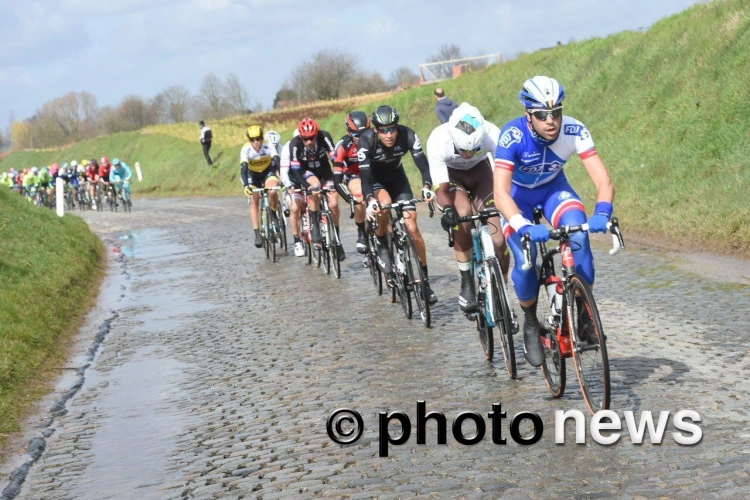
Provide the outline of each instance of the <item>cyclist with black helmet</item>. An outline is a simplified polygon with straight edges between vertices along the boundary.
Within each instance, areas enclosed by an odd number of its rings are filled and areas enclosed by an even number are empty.
[[[422,194],[426,200],[432,200],[434,196],[428,161],[416,132],[412,129],[399,124],[399,113],[389,105],[380,105],[371,116],[372,128],[364,131],[358,141],[358,159],[363,190],[367,204],[367,218],[379,217],[379,225],[376,232],[378,241],[377,255],[381,269],[385,274],[390,274],[392,269],[386,236],[388,225],[388,213],[380,210],[380,206],[389,204],[393,201],[410,200],[414,198],[412,190],[402,164],[402,157],[409,152],[421,173],[423,185]],[[417,224],[416,206],[412,204],[404,208],[410,215],[405,221],[408,233],[412,236],[425,276],[428,276],[425,244]],[[438,300],[427,281],[424,288],[430,305],[435,304]]]
[[[255,247],[260,248],[264,245],[259,227],[260,223],[259,209],[260,193],[253,192],[253,189],[274,187],[279,185],[279,179],[277,175],[279,163],[279,156],[275,148],[264,142],[264,134],[262,126],[256,124],[250,126],[245,130],[248,141],[243,147],[240,154],[241,170],[241,180],[245,193],[251,200],[249,212],[255,235]],[[273,223],[278,225],[278,214],[279,200],[277,191],[268,192],[272,213]]]
[[[359,203],[354,208],[354,217],[358,232],[357,245],[357,251],[362,254],[366,253],[367,247],[364,224],[365,220],[365,206],[361,203],[363,199],[357,148],[357,144],[360,136],[363,132],[371,127],[370,117],[364,111],[352,111],[346,115],[345,124],[348,133],[342,137],[336,145],[333,162],[335,186],[343,198],[349,203],[352,198]]]
[[[524,259],[521,238],[527,233],[533,242],[548,241],[550,233],[546,226],[532,224],[534,205],[541,204],[546,218],[554,228],[566,225],[579,225],[587,222],[585,208],[580,198],[570,185],[563,171],[563,166],[573,154],[578,154],[597,191],[597,203],[592,217],[588,221],[590,232],[605,232],[613,210],[614,188],[607,169],[598,155],[589,130],[579,121],[563,114],[564,89],[555,79],[545,76],[535,76],[524,83],[519,99],[526,109],[524,115],[507,123],[502,130],[495,152],[494,187],[495,202],[512,229],[508,242],[515,257],[515,266],[512,275],[516,293],[525,316],[524,331],[524,349],[527,362],[536,367],[544,362],[544,354],[538,333],[539,325],[536,313],[538,282],[534,266],[527,271],[522,270]],[[570,239],[576,265],[576,272],[593,285],[595,274],[587,231],[573,234]],[[536,260],[536,253],[532,246],[532,258]]]
[[[289,145],[290,155],[290,179],[298,186],[310,191],[308,198],[308,209],[310,213],[311,225],[311,238],[315,244],[319,244],[321,240],[320,227],[320,188],[334,188],[334,181],[331,161],[334,151],[334,144],[330,133],[320,129],[318,124],[314,119],[304,118],[298,125],[299,136],[293,138]],[[327,193],[328,204],[333,216],[335,229],[338,235],[340,214],[337,191]],[[344,260],[345,256],[343,246],[339,243],[337,250],[339,260]],[[300,210],[300,205],[295,204],[294,210]]]
[[[434,129],[427,140],[428,159],[432,179],[436,188],[437,204],[443,212],[440,225],[447,231],[454,226],[454,249],[461,277],[459,304],[461,310],[468,313],[476,312],[477,306],[475,283],[471,273],[471,262],[473,250],[471,231],[472,223],[466,222],[459,224],[459,217],[472,215],[472,206],[477,213],[483,210],[495,208],[493,188],[493,157],[500,131],[496,125],[484,119],[478,109],[464,102],[454,110],[447,121]],[[503,276],[507,279],[510,258],[503,234],[501,221],[498,216],[487,221],[490,226],[490,231]]]

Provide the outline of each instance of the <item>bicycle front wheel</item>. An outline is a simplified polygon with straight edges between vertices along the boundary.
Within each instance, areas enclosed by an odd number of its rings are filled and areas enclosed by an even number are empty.
[[[494,337],[492,328],[488,324],[486,318],[489,309],[483,292],[479,292],[477,295],[477,301],[478,307],[476,315],[476,325],[480,342],[485,356],[488,361],[492,361],[494,356]]]
[[[404,254],[404,263],[406,267],[406,286],[412,293],[417,305],[417,311],[425,327],[429,328],[431,323],[429,304],[424,285],[427,281],[419,259],[413,239],[409,234],[405,237]]]
[[[490,275],[489,288],[493,307],[492,310],[497,329],[498,337],[503,353],[506,370],[511,378],[516,378],[516,370],[515,351],[511,320],[510,306],[507,300],[507,294],[504,289],[505,285],[500,270],[497,259],[492,259],[489,267]]]
[[[337,279],[341,277],[341,262],[339,258],[338,242],[339,244],[338,238],[333,221],[332,219],[329,219],[329,227],[328,231],[330,243],[329,250],[329,257],[331,261],[333,267],[334,273]]]
[[[595,301],[590,286],[577,275],[572,275],[569,279],[569,287],[567,297],[567,317],[569,330],[571,334],[573,355],[576,368],[576,372],[584,398],[589,409],[592,413],[609,408],[610,398],[610,388],[609,365],[606,347],[606,341]]]
[[[376,238],[373,232],[369,232],[368,239],[369,247],[367,250],[367,259],[366,263],[369,269],[377,294],[378,295],[382,295],[383,289],[383,276],[378,265],[376,255]]]
[[[557,332],[560,325],[559,316],[552,316],[550,309],[552,297],[550,297],[546,284],[546,273],[538,273],[540,282],[537,297],[537,318],[540,326],[544,332],[542,341],[545,357],[542,369],[548,389],[555,398],[561,397],[565,390],[566,384],[566,364],[559,345]]]
[[[407,278],[405,272],[405,266],[404,262],[405,258],[404,251],[397,242],[398,237],[394,235],[391,240],[391,255],[394,279],[394,297],[398,297],[405,315],[407,319],[411,319],[413,312],[410,290],[407,287]]]

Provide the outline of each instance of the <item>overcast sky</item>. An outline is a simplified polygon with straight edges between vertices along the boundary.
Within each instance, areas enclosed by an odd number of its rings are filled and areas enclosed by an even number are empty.
[[[90,91],[101,105],[116,105],[129,93],[149,98],[172,85],[182,84],[196,94],[204,76],[212,71],[223,80],[230,71],[238,75],[252,97],[269,109],[275,95],[293,69],[320,49],[336,49],[358,55],[361,69],[378,72],[387,79],[395,68],[406,65],[418,72],[418,65],[447,44],[457,44],[465,55],[500,53],[507,57],[572,40],[581,40],[631,29],[646,28],[661,18],[684,10],[700,0],[581,0],[489,1],[431,0],[353,1],[331,0],[0,0],[0,126],[6,127],[12,111],[16,120],[29,118],[44,102],[72,91]]]

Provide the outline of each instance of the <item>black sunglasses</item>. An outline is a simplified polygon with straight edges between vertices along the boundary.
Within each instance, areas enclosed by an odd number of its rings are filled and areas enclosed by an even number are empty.
[[[546,121],[550,116],[554,119],[560,118],[562,115],[563,106],[560,106],[552,109],[538,110],[531,110],[528,112],[537,119],[541,121]]]

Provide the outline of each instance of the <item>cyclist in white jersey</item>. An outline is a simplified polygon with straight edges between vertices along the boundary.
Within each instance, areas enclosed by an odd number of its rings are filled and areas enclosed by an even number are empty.
[[[492,159],[500,132],[497,126],[485,120],[477,108],[464,102],[453,111],[448,121],[432,130],[427,142],[427,149],[430,172],[436,191],[438,207],[444,212],[440,223],[446,231],[455,226],[454,239],[454,249],[461,277],[459,304],[461,310],[468,313],[476,312],[477,306],[475,284],[470,271],[473,250],[471,232],[472,222],[459,223],[458,218],[472,214],[472,205],[476,212],[494,207]],[[497,217],[489,220],[495,251],[500,261],[502,273],[507,280],[509,255],[502,231],[501,219]]]
[[[524,261],[521,239],[527,233],[533,242],[548,241],[550,234],[546,226],[531,223],[535,205],[541,204],[546,218],[554,228],[564,225],[577,225],[587,222],[585,208],[579,196],[568,183],[562,167],[574,153],[578,154],[597,191],[595,212],[588,221],[590,232],[605,232],[613,210],[614,188],[607,170],[597,153],[590,132],[580,121],[562,114],[562,105],[565,95],[563,87],[554,79],[544,76],[535,76],[525,82],[519,98],[526,109],[525,115],[507,123],[503,129],[495,152],[494,195],[497,206],[510,225],[507,238],[515,257],[515,265],[512,275],[516,293],[525,316],[524,333],[524,350],[527,361],[534,366],[540,366],[545,359],[538,333],[539,325],[536,314],[538,283],[534,265],[526,272],[521,267]],[[588,234],[580,231],[570,238],[577,272],[593,286],[595,275]],[[585,331],[588,325],[581,325],[579,331]],[[532,258],[536,260],[536,253],[533,249]]]

